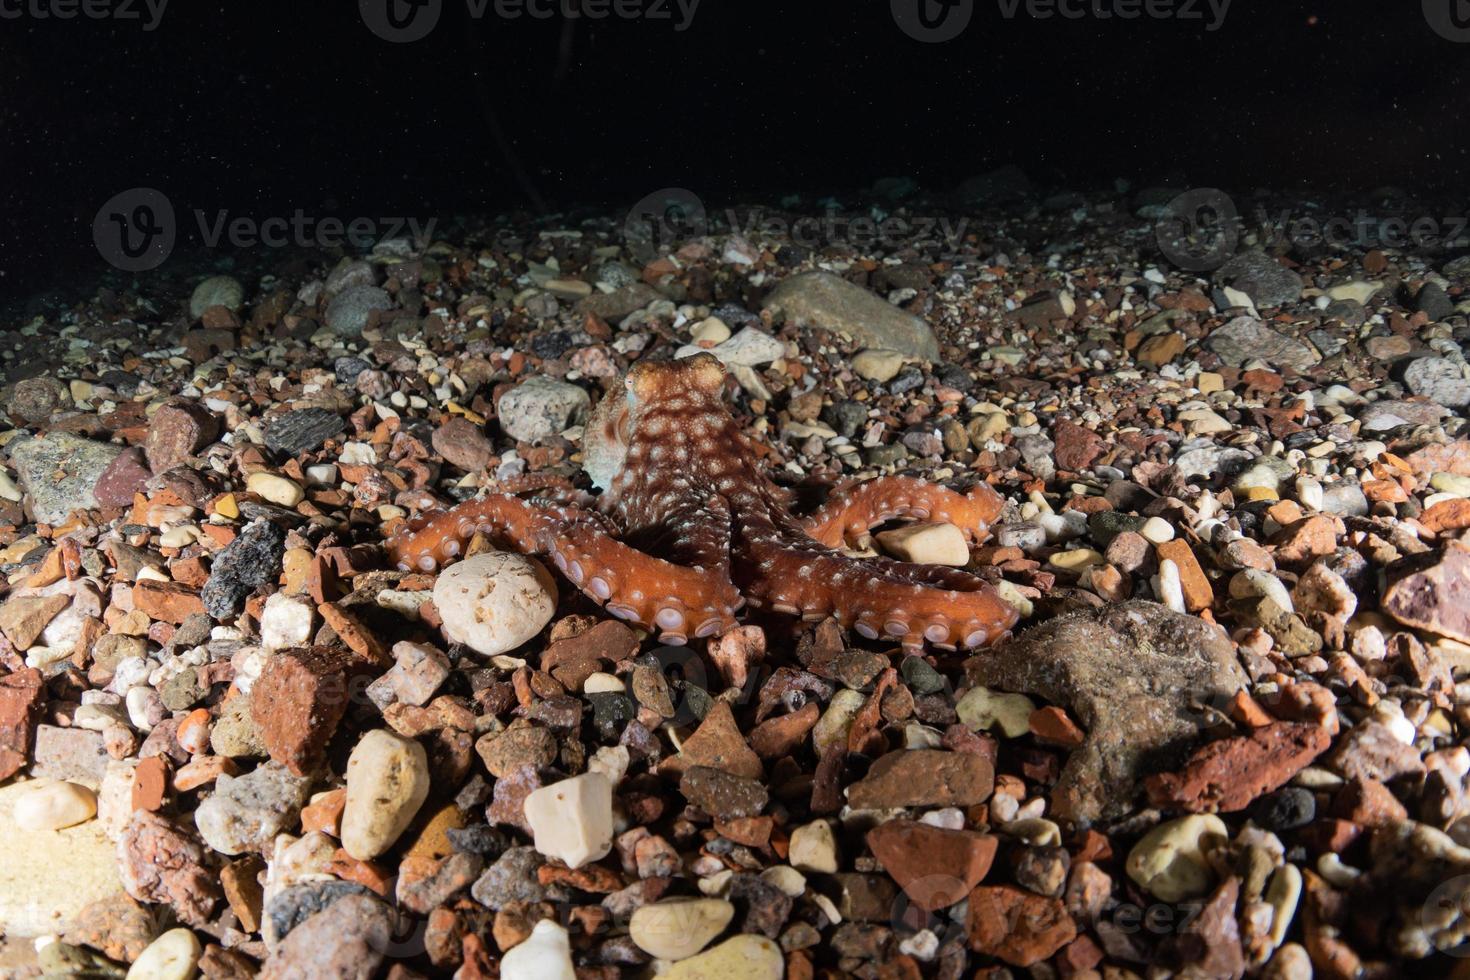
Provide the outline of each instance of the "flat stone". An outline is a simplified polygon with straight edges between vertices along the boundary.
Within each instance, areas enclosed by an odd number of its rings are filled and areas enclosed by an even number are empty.
[[[48,624],[63,610],[69,607],[71,600],[68,595],[50,595],[13,596],[0,605],[0,630],[18,650],[24,651],[35,645]]]
[[[683,960],[698,953],[727,927],[733,918],[736,909],[731,903],[717,898],[667,900],[637,908],[629,921],[629,935],[635,944],[650,955],[669,962]]]
[[[868,347],[888,349],[931,362],[940,360],[939,346],[928,324],[869,291],[829,272],[817,271],[790,277],[777,286],[766,299],[765,309],[784,315],[788,321],[847,335]]]
[[[1257,307],[1277,307],[1296,302],[1302,295],[1303,281],[1300,275],[1287,268],[1273,258],[1260,251],[1247,251],[1233,258],[1214,272],[1214,282],[1245,293]]]
[[[1137,601],[1063,615],[1027,632],[1015,641],[965,661],[967,676],[974,684],[1031,695],[1063,707],[1087,734],[1086,743],[1069,755],[1051,796],[1054,818],[1084,820],[1121,816],[1128,811],[1145,775],[1179,764],[1214,716],[1198,707],[1201,703],[1223,710],[1246,682],[1232,643],[1223,630],[1154,603]]]
[[[966,830],[949,830],[914,821],[896,820],[883,823],[867,832],[866,840],[875,857],[915,905],[927,912],[934,912],[962,901],[986,877],[997,851],[998,839],[994,836]]]
[[[496,409],[502,430],[513,439],[528,443],[542,442],[585,420],[590,410],[590,398],[585,390],[573,384],[539,375],[529,379],[501,397]]]
[[[729,704],[718,700],[707,714],[697,730],[682,744],[680,754],[670,758],[660,767],[661,771],[681,773],[694,766],[712,767],[745,779],[760,780],[764,771],[759,757],[749,746],[736,723]]]
[[[1409,557],[1396,562],[1387,569],[1389,584],[1382,601],[1383,611],[1406,626],[1446,636],[1464,643],[1470,643],[1470,544],[1451,539],[1442,550]]]
[[[1412,392],[1446,408],[1462,408],[1470,404],[1470,382],[1460,364],[1446,358],[1428,357],[1414,360],[1405,371],[1404,381]]]
[[[434,585],[434,602],[443,623],[443,632],[450,641],[464,644],[484,656],[494,656],[514,649],[537,635],[551,619],[557,604],[557,587],[544,566],[533,559],[507,552],[490,552],[476,555],[450,566],[440,574]]]
[[[471,473],[480,472],[495,464],[498,460],[493,444],[480,426],[461,416],[449,416],[434,432],[431,438],[433,450],[458,469]]]
[[[768,789],[759,781],[736,776],[722,770],[704,766],[692,766],[684,771],[678,787],[685,798],[711,816],[720,819],[756,816],[764,809],[768,800]]]
[[[746,934],[734,937],[705,952],[676,963],[660,974],[661,980],[780,980],[784,974],[785,965],[781,947],[767,937]]]
[[[991,795],[994,785],[994,761],[978,753],[921,749],[892,751],[878,758],[863,779],[847,788],[848,805],[858,809],[881,809],[910,806],[969,806],[984,802]]]
[[[90,510],[99,506],[94,490],[98,480],[122,451],[122,447],[87,440],[58,430],[43,437],[27,439],[15,446],[11,453],[20,483],[27,493],[27,510],[37,521],[60,525],[74,509]]]
[[[1279,722],[1255,730],[1249,735],[1219,740],[1200,747],[1179,772],[1157,774],[1146,779],[1145,785],[1153,805],[1195,812],[1234,812],[1247,808],[1257,797],[1277,790],[1330,747],[1332,739],[1329,733],[1319,725]]]
[[[342,336],[359,337],[371,321],[373,314],[393,309],[392,297],[384,290],[374,285],[360,284],[345,289],[331,300],[325,312],[325,323],[330,330]]]
[[[324,408],[308,408],[290,411],[272,418],[265,426],[264,439],[268,448],[275,452],[294,457],[317,450],[328,440],[342,433],[346,427],[344,419],[335,412]]]
[[[1206,346],[1217,354],[1228,366],[1239,367],[1253,360],[1262,360],[1279,367],[1289,367],[1303,373],[1320,360],[1320,356],[1304,343],[1290,338],[1272,329],[1253,317],[1241,316],[1214,330],[1205,341]]]
[[[139,809],[132,814],[117,844],[117,862],[127,893],[141,902],[169,904],[187,924],[200,927],[208,921],[220,897],[220,890],[216,875],[204,865],[205,852],[199,841],[183,827],[160,815]]]
[[[94,789],[99,788],[106,773],[108,758],[102,733],[76,728],[65,728],[43,724],[38,726],[35,733],[33,761],[29,772],[34,777],[76,782]]]
[[[0,781],[7,779],[29,763],[34,735],[46,703],[46,691],[40,671],[33,668],[25,668],[19,671],[0,677]]]
[[[94,487],[94,495],[99,504],[104,507],[123,508],[132,507],[135,493],[142,492],[152,475],[141,447],[129,447],[115,457],[100,474]]]

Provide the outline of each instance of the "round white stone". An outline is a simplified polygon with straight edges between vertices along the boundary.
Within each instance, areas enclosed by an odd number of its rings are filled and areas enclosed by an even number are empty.
[[[557,605],[557,588],[548,571],[535,560],[511,553],[492,552],[476,555],[450,566],[438,577],[433,590],[434,603],[442,619],[444,635],[452,642],[462,643],[484,656],[496,656],[512,650],[536,636],[551,619]]]
[[[35,786],[19,795],[14,804],[14,820],[19,829],[33,831],[55,831],[88,821],[96,814],[97,802],[95,794],[88,788],[68,781],[37,781]]]
[[[575,969],[572,961],[569,936],[566,930],[552,920],[540,920],[528,938],[505,953],[500,964],[501,980],[575,980]]]
[[[202,946],[192,931],[186,928],[175,928],[164,933],[152,942],[138,957],[126,974],[126,980],[189,980],[194,977],[197,964],[202,954]]]
[[[730,902],[716,898],[678,899],[642,906],[633,913],[629,926],[629,936],[638,947],[656,958],[672,961],[685,959],[698,953],[728,926],[736,910]]]

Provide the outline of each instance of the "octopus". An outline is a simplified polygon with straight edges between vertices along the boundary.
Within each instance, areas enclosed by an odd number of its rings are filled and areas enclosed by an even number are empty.
[[[716,357],[703,353],[675,361],[639,361],[625,377],[626,398],[604,397],[585,430],[584,468],[602,493],[584,505],[498,492],[405,522],[388,537],[387,552],[400,569],[431,572],[460,556],[477,533],[499,546],[548,559],[566,580],[613,616],[640,626],[672,645],[721,634],[737,626],[736,614],[747,607],[818,623],[830,617],[865,639],[897,641],[907,653],[921,652],[926,643],[945,651],[980,648],[1008,634],[1019,615],[986,580],[956,568],[853,555],[872,529],[893,520],[943,521],[961,527],[972,547],[984,541],[1003,504],[999,495],[982,482],[966,494],[910,477],[878,477],[836,494],[809,515],[793,514],[787,493],[763,473],[756,453],[722,399],[727,373]]]

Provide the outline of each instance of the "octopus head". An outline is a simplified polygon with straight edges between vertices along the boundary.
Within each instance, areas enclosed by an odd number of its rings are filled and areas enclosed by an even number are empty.
[[[700,353],[683,359],[663,361],[641,361],[630,369],[626,381],[629,404],[635,411],[692,397],[719,400],[726,376],[725,368],[716,357],[708,353]]]

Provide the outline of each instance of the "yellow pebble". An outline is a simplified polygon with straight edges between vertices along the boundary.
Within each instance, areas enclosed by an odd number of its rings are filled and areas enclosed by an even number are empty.
[[[226,494],[215,501],[214,510],[216,515],[229,519],[238,519],[240,515],[234,494]]]
[[[1051,555],[1048,563],[1056,568],[1067,571],[1078,572],[1087,567],[1103,563],[1104,559],[1102,555],[1094,549],[1086,548],[1080,548]]]
[[[1246,492],[1246,499],[1251,502],[1268,501],[1274,501],[1280,499],[1277,491],[1269,487],[1251,487]]]

